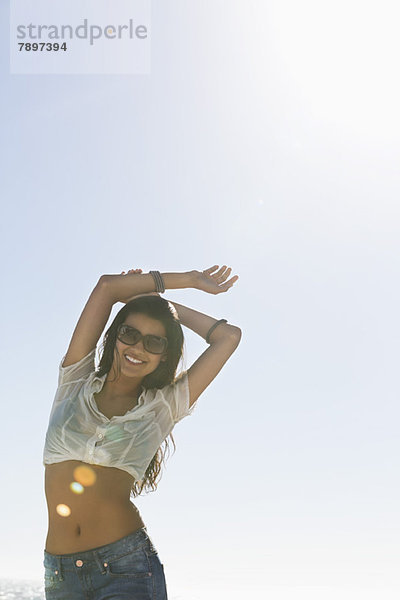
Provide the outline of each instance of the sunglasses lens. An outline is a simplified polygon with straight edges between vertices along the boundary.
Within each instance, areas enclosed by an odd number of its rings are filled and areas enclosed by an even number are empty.
[[[143,343],[145,350],[151,353],[156,354],[162,354],[167,348],[168,343],[166,339],[164,338],[152,335],[146,335],[142,337],[141,333],[134,328],[126,325],[121,325],[118,332],[118,339],[122,342],[128,345],[134,345],[141,339],[143,339]]]
[[[137,343],[137,342],[140,338],[141,337],[140,332],[133,328],[129,327],[121,326],[118,337],[122,342],[129,345],[133,345]]]
[[[153,336],[149,335],[150,336],[145,336],[144,341],[144,346],[146,350],[150,352],[155,354],[159,354],[163,353],[166,349],[166,340],[157,336]]]

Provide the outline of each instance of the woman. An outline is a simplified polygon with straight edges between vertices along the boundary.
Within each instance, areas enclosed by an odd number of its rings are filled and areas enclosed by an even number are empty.
[[[50,416],[43,457],[49,525],[44,554],[46,600],[120,600],[126,598],[138,600],[166,600],[167,593],[163,566],[139,513],[130,500],[130,494],[137,495],[144,489],[155,488],[155,480],[160,471],[161,445],[178,421],[193,411],[197,399],[218,373],[239,344],[241,333],[239,328],[176,303],[170,303],[158,295],[167,289],[196,288],[212,294],[224,293],[237,281],[238,275],[228,279],[232,269],[215,265],[203,271],[161,274],[156,270],[144,275],[139,269],[116,275],[102,275],[93,290],[76,326],[67,352],[60,364],[58,386]],[[207,340],[210,345],[188,370],[175,379],[177,367],[182,354],[183,336],[180,322]],[[116,301],[125,303],[104,336],[103,351],[97,372],[94,363],[96,346]]]

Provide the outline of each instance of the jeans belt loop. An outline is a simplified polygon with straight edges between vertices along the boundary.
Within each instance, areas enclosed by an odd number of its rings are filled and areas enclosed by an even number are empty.
[[[107,570],[104,563],[106,562],[104,561],[102,561],[97,552],[94,552],[94,556],[97,563],[100,569],[101,573],[101,574],[105,574],[107,571]]]
[[[63,570],[62,561],[61,557],[57,557],[58,567],[58,572],[57,574],[59,581],[63,581],[64,579],[63,574]]]

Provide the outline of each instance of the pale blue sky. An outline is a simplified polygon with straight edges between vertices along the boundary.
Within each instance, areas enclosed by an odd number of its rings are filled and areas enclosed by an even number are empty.
[[[157,491],[135,501],[164,562],[170,600],[210,600],[265,596],[272,600],[397,599],[400,589],[398,574],[399,532],[398,350],[399,342],[399,148],[398,17],[396,2],[236,1],[152,3],[152,68],[150,76],[10,76],[8,60],[8,2],[0,6],[2,250],[3,415],[1,445],[3,464],[1,505],[3,554],[0,575],[40,579],[47,520],[43,486],[42,449],[60,361],[88,295],[100,275],[137,267],[167,271],[200,270],[217,263],[230,265],[241,278],[230,293],[214,297],[192,290],[166,292],[164,296],[240,326],[244,336],[236,353],[199,400],[195,412],[175,427],[176,453],[170,457]],[[187,332],[187,367],[205,347],[205,343]]]

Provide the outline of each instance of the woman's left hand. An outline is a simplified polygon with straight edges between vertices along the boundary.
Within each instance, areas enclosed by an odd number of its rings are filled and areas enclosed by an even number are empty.
[[[233,269],[227,268],[224,264],[220,269],[218,264],[214,266],[204,270],[204,271],[196,273],[196,282],[195,286],[196,288],[211,294],[217,294],[228,291],[239,278],[240,277],[236,275],[228,279]]]

